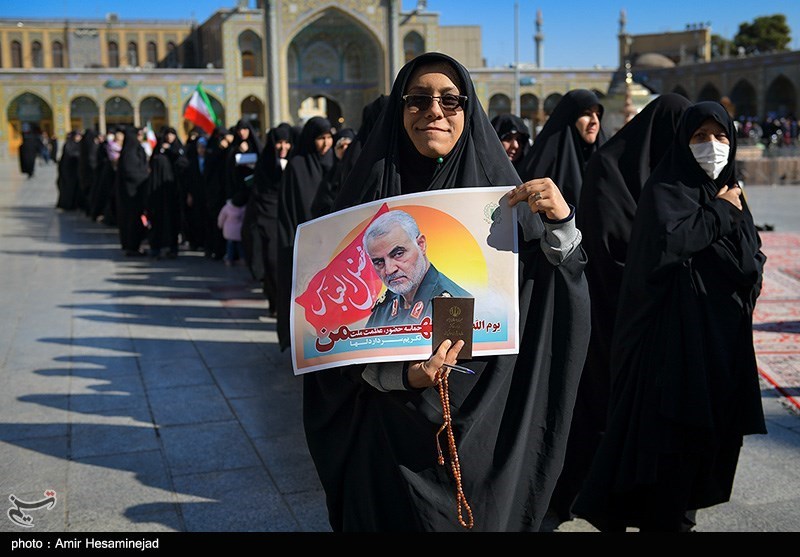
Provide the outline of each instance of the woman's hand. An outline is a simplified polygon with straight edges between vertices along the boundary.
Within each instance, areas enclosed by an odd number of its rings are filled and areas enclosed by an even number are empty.
[[[457,361],[457,356],[464,344],[464,340],[459,340],[454,344],[449,340],[444,340],[433,355],[427,361],[421,362],[417,362],[409,366],[408,375],[408,382],[411,387],[416,388],[426,388],[437,384],[437,374],[444,363],[454,365]],[[445,375],[449,373],[449,369],[444,368]]]
[[[565,201],[561,192],[554,182],[549,178],[536,178],[517,187],[509,193],[509,205],[513,206],[525,200],[533,213],[544,213],[549,220],[561,220],[568,217],[571,212],[569,205]]]
[[[724,199],[735,206],[740,212],[743,208],[741,200],[742,190],[737,186],[730,188],[726,185],[723,185],[716,195],[716,198]]]

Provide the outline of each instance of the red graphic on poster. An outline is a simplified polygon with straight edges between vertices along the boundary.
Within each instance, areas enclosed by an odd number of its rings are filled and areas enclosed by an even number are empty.
[[[343,249],[335,256],[327,266],[315,274],[309,283],[308,288],[294,300],[305,309],[305,320],[314,327],[320,336],[329,331],[337,330],[340,326],[353,323],[368,317],[382,287],[382,282],[368,258],[363,246],[363,236],[366,227]],[[388,211],[388,205],[384,203],[369,222]]]

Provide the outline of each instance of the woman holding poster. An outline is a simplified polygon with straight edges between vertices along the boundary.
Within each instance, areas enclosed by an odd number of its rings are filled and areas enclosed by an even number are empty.
[[[401,194],[460,187],[509,186],[508,204],[518,205],[520,353],[458,361],[473,373],[450,373],[446,407],[435,385],[444,364],[455,364],[461,344],[444,341],[427,361],[373,363],[328,369],[304,375],[304,424],[308,445],[326,494],[330,523],[334,531],[535,531],[539,529],[562,464],[575,397],[589,339],[589,298],[584,274],[585,257],[574,221],[574,213],[550,178],[540,177],[522,185],[477,97],[468,71],[447,55],[427,53],[407,63],[399,73],[387,103],[335,203],[334,211]],[[444,467],[436,448],[444,414],[454,433],[458,457],[454,467]]]

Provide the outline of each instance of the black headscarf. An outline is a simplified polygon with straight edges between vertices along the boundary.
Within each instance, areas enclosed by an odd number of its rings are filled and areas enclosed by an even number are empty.
[[[569,509],[585,477],[605,426],[610,386],[610,347],[620,287],[631,230],[641,189],[671,144],[681,115],[691,103],[682,95],[666,94],[655,99],[594,153],[586,167],[576,223],[583,235],[582,243],[588,257],[586,272],[592,303],[592,326],[591,339],[577,399],[564,468],[551,503],[554,510],[563,518],[567,518]]]
[[[276,203],[283,169],[275,148],[276,144],[281,141],[288,141],[292,146],[286,158],[290,159],[296,150],[293,141],[293,134],[291,126],[287,123],[282,123],[268,131],[266,144],[260,154],[255,168],[254,185],[256,191],[260,194],[273,195]]]
[[[577,208],[585,166],[591,156],[605,141],[605,134],[602,127],[603,106],[595,93],[584,89],[575,89],[566,93],[558,103],[535,139],[531,150],[526,159],[518,166],[521,178],[525,181],[537,178],[549,177],[560,188],[566,201]],[[595,142],[590,145],[583,140],[575,127],[575,123],[585,110],[597,104],[600,109],[599,116],[601,127]]]
[[[321,117],[311,117],[303,127],[297,147],[297,154],[290,159],[283,173],[278,203],[278,259],[280,263],[278,278],[277,325],[279,343],[283,350],[289,346],[289,306],[291,294],[292,268],[295,233],[298,226],[314,217],[311,207],[318,190],[323,183],[331,178],[334,165],[334,155],[332,146],[323,156],[318,153],[315,144],[315,139],[324,133],[331,133],[332,127],[328,119]]]
[[[147,155],[140,143],[138,137],[137,129],[131,126],[125,127],[123,143],[118,161],[117,174],[118,180],[121,186],[121,191],[127,192],[128,196],[133,197],[139,194],[144,186],[148,177],[148,160]]]
[[[475,531],[538,531],[562,462],[574,398],[589,336],[588,293],[582,270],[586,259],[579,249],[556,268],[545,259],[538,240],[520,242],[520,325],[522,332],[519,354],[479,358],[462,363],[475,371],[476,375],[450,374],[450,400],[465,494],[475,516]],[[443,418],[437,389],[380,392],[361,379],[362,365],[304,374],[304,425],[309,448],[326,493],[330,521],[334,530],[379,531],[399,530],[463,531],[456,518],[455,484],[447,469],[438,465],[434,438]],[[469,73],[460,63],[443,54],[427,53],[407,63],[398,74],[387,105],[379,117],[337,201],[339,209],[412,191],[516,184],[520,181],[478,100]],[[431,172],[409,173],[403,168],[407,138],[402,122],[403,96],[412,73],[422,65],[448,63],[460,78],[459,91],[467,97],[463,134],[441,164],[425,161]],[[541,236],[541,219],[534,218]]]
[[[642,511],[642,490],[651,485],[671,486],[668,463],[677,458],[696,466],[695,477],[682,477],[679,483],[686,491],[670,497],[686,501],[690,510],[725,502],[729,497],[743,434],[766,433],[752,335],[752,313],[760,288],[765,256],[746,201],[742,196],[743,211],[715,195],[723,185],[734,186],[736,137],[733,121],[723,106],[715,102],[700,102],[684,111],[672,144],[641,191],[627,254],[611,350],[612,387],[608,426],[587,482],[575,505],[575,512],[601,526],[611,519],[633,524]],[[716,179],[710,178],[695,160],[688,143],[695,130],[710,117],[726,130],[730,144],[728,163]]]
[[[227,198],[231,198],[239,191],[245,188],[244,179],[255,171],[247,166],[236,166],[235,156],[241,152],[241,144],[245,142],[249,145],[246,153],[258,156],[261,152],[261,144],[255,129],[249,120],[240,119],[236,124],[229,132],[233,134],[234,138],[227,151],[225,167],[225,189]],[[242,140],[239,133],[240,129],[249,129],[249,134],[246,140]]]
[[[519,172],[531,149],[530,137],[530,133],[527,126],[522,118],[516,115],[508,113],[496,116],[491,123],[501,141],[505,135],[515,133],[520,134],[519,144],[520,154],[516,161],[512,163]]]

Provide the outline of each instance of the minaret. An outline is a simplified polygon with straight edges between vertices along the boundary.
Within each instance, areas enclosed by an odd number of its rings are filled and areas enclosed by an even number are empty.
[[[631,51],[630,52],[632,40],[626,29],[627,17],[625,9],[621,9],[619,23],[620,24],[618,37],[619,43],[619,67],[624,67],[625,63],[630,60]]]
[[[543,66],[543,44],[544,36],[541,30],[542,28],[543,21],[541,9],[537,9],[536,28],[536,33],[534,37],[535,41],[536,49],[536,65],[540,70]]]

